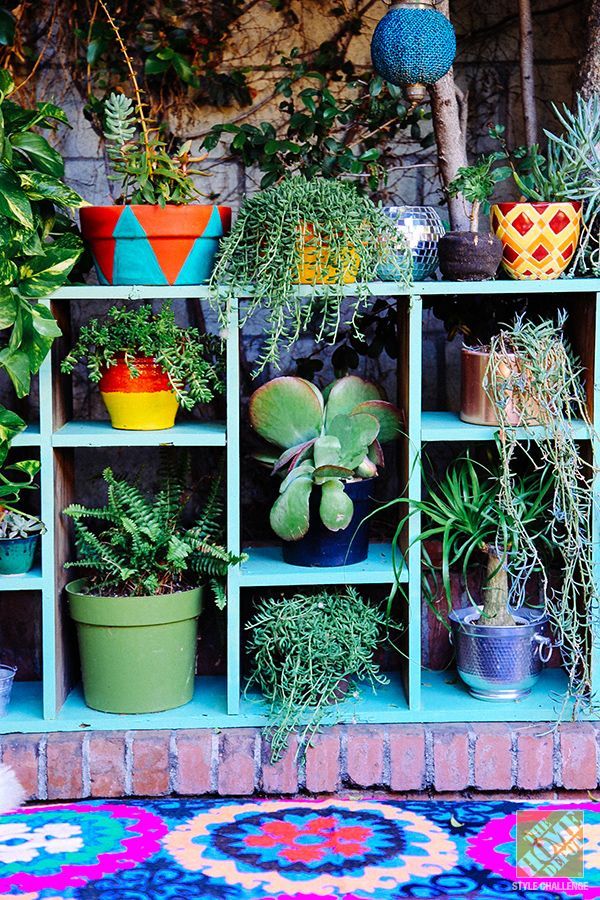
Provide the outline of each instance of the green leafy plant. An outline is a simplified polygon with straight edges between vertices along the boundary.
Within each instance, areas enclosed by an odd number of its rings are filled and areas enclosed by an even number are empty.
[[[260,436],[283,451],[278,457],[262,454],[257,458],[273,466],[272,471],[283,479],[278,497],[271,510],[270,523],[275,533],[284,540],[299,540],[307,533],[310,522],[310,500],[313,489],[320,488],[320,520],[330,531],[338,531],[349,527],[354,510],[352,501],[344,489],[344,483],[349,480],[374,477],[384,462],[381,444],[398,438],[401,427],[401,412],[386,399],[380,386],[355,376],[348,376],[332,383],[321,393],[313,384],[298,377],[288,376],[274,379],[258,389],[250,398],[249,413],[251,425]]]
[[[402,533],[409,519],[418,514],[424,520],[421,530],[413,539],[413,543],[421,543],[424,562],[424,594],[438,617],[440,613],[433,601],[437,594],[438,571],[442,570],[441,579],[449,613],[452,609],[451,570],[458,565],[466,586],[469,599],[474,605],[482,607],[481,624],[492,626],[516,625],[512,612],[524,601],[524,583],[536,566],[529,560],[524,560],[521,550],[523,542],[548,550],[550,546],[550,527],[549,512],[552,501],[554,483],[549,467],[524,476],[515,472],[512,487],[514,502],[509,511],[500,504],[500,470],[487,468],[467,455],[452,462],[442,479],[436,483],[426,482],[426,499],[409,501],[402,498],[396,502],[410,505],[395,534],[396,559]],[[484,563],[485,577],[480,597],[473,597],[468,588],[468,573],[473,567]],[[441,566],[437,569],[429,556],[425,543],[433,540],[441,543]],[[542,565],[539,553],[535,560],[540,570]]]
[[[364,601],[354,588],[349,587],[342,591],[333,592],[323,591],[311,595],[297,594],[292,597],[268,597],[258,602],[255,616],[246,626],[249,632],[248,648],[252,657],[253,671],[247,687],[256,685],[270,705],[271,719],[269,730],[272,761],[276,761],[286,748],[289,735],[302,722],[300,741],[310,740],[324,718],[334,711],[347,689],[355,691],[355,682],[366,680],[372,686],[388,683],[375,660],[375,652],[387,639],[389,623],[382,611]]]
[[[167,375],[179,402],[185,409],[191,409],[198,403],[207,403],[224,390],[223,340],[213,335],[202,334],[195,328],[181,328],[177,325],[170,303],[166,300],[157,314],[149,303],[136,309],[125,307],[114,307],[101,319],[93,319],[81,329],[78,341],[62,362],[61,370],[69,375],[80,359],[86,358],[90,380],[97,383],[106,369],[121,360],[125,361],[132,376],[137,377],[136,357],[151,357]]]
[[[279,184],[245,200],[230,234],[223,239],[210,284],[211,299],[225,325],[238,295],[252,287],[252,295],[242,316],[243,322],[259,311],[266,313],[266,345],[258,365],[259,372],[270,362],[278,364],[281,342],[291,346],[312,322],[318,339],[335,341],[341,322],[343,301],[347,294],[345,284],[357,282],[351,291],[354,296],[349,314],[354,328],[358,313],[369,297],[369,282],[377,280],[380,266],[389,265],[396,279],[405,285],[410,282],[411,260],[409,249],[399,236],[391,219],[351,185],[340,181],[295,176],[286,179]],[[300,291],[297,286],[303,278],[307,286]]]
[[[125,479],[117,479],[110,468],[104,470],[103,477],[107,487],[107,505],[100,508],[89,508],[74,503],[63,511],[73,519],[78,560],[65,565],[89,569],[88,592],[103,596],[138,596],[167,594],[197,586],[204,579],[208,579],[220,610],[226,605],[224,579],[230,566],[246,559],[228,552],[223,545],[223,506],[221,476],[214,477],[201,513],[192,526],[185,525],[184,516],[190,498],[185,486],[187,470],[179,458],[163,454],[159,473],[161,488],[155,496],[147,495],[135,484]],[[95,521],[97,528],[90,527],[85,520]]]
[[[40,534],[45,532],[45,526],[39,518],[23,512],[19,509],[21,490],[39,490],[35,480],[40,470],[40,460],[24,460],[4,466],[9,447],[7,443],[0,452],[0,539],[13,539],[27,537],[34,534]]]
[[[386,83],[377,75],[366,82],[352,78],[334,91],[329,88],[326,76],[300,57],[296,47],[289,58],[283,57],[281,63],[287,73],[276,83],[275,92],[283,98],[279,106],[284,121],[278,126],[269,121],[253,124],[224,123],[213,126],[203,142],[204,149],[211,150],[226,136],[229,155],[248,167],[257,166],[262,173],[261,188],[265,189],[290,174],[300,173],[310,179],[318,176],[328,178],[353,177],[374,192],[386,182],[387,170],[383,162],[385,141],[393,139],[401,129],[410,128],[413,139],[420,140],[420,122],[428,116],[423,106],[411,111],[403,100],[401,88]]]
[[[496,409],[500,426],[500,466],[497,503],[502,514],[512,519],[518,552],[516,564],[524,573],[533,565],[540,566],[540,548],[515,512],[518,503],[514,478],[519,456],[524,452],[534,459],[528,443],[522,440],[523,430],[526,438],[535,438],[540,459],[534,460],[539,472],[550,470],[553,487],[549,516],[549,537],[560,568],[561,582],[557,588],[544,576],[541,581],[541,593],[545,610],[558,643],[569,680],[569,695],[579,703],[593,702],[590,663],[600,599],[594,554],[592,527],[594,496],[592,481],[595,473],[583,453],[575,428],[576,418],[586,423],[591,440],[598,440],[590,421],[580,365],[564,335],[565,314],[556,320],[527,321],[519,317],[513,326],[505,328],[491,340],[490,359],[484,387]],[[507,418],[507,396],[520,414],[520,435]],[[515,354],[519,366],[508,367],[502,363],[508,351]]]
[[[447,191],[450,197],[456,197],[460,195],[472,206],[469,215],[471,232],[477,233],[479,229],[479,215],[481,209],[485,213],[489,212],[491,199],[497,184],[509,177],[511,169],[507,167],[494,167],[497,162],[504,158],[504,153],[495,152],[481,156],[475,164],[471,166],[459,168],[456,176],[448,186]]]
[[[174,153],[170,153],[158,127],[149,121],[145,113],[140,86],[130,57],[117,25],[104,0],[99,1],[122,53],[128,72],[135,100],[113,92],[106,101],[104,108],[104,134],[107,144],[107,152],[113,168],[112,179],[122,183],[122,202],[128,203],[157,204],[163,208],[167,203],[186,204],[197,198],[199,193],[192,176],[205,175],[202,171],[194,166],[204,158],[191,156],[191,141],[186,142]]]
[[[38,129],[51,129],[60,124],[68,124],[65,114],[57,105],[42,101],[33,109],[24,108],[9,98],[16,87],[7,70],[0,71],[0,366],[7,372],[19,397],[28,395],[32,373],[36,373],[60,330],[49,308],[39,301],[62,285],[82,252],[82,243],[65,212],[83,204],[81,197],[63,183],[64,165],[62,157],[40,133]]]

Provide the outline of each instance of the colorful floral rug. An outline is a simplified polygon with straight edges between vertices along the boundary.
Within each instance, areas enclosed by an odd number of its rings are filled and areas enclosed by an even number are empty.
[[[85,900],[315,900],[400,900],[404,898],[530,898],[534,900],[561,900],[565,898],[600,898],[600,805],[591,802],[534,804],[527,802],[459,802],[372,800],[247,800],[164,799],[148,801],[98,801],[31,807],[0,817],[0,900],[59,900],[64,897]]]

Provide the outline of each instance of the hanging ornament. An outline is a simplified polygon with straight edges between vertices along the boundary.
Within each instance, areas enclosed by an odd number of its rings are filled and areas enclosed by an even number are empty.
[[[405,97],[414,105],[424,101],[426,94],[426,85],[433,84],[445,75],[451,67],[456,53],[456,37],[450,21],[441,13],[432,8],[432,0],[402,0],[393,5],[376,27],[371,44],[371,53],[374,70],[386,81],[404,88]]]

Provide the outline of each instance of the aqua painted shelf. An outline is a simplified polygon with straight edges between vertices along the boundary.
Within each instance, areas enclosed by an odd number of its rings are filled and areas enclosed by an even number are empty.
[[[494,440],[498,431],[497,427],[475,425],[461,421],[457,412],[423,412],[421,418],[421,441],[426,442],[477,442]],[[528,429],[520,428],[516,429],[517,437],[522,440],[528,440],[533,437],[537,439],[543,438],[545,430],[542,426]],[[589,430],[582,420],[573,420],[573,435],[580,440],[589,440]]]
[[[8,715],[0,720],[0,733],[116,729],[223,727],[265,724],[267,711],[260,697],[245,693],[241,667],[243,632],[241,617],[242,591],[349,584],[384,588],[394,583],[394,563],[389,545],[372,544],[366,563],[330,569],[294,567],[284,563],[278,546],[248,547],[249,561],[228,573],[227,677],[198,677],[193,701],[180,709],[145,716],[117,716],[90,710],[83,701],[64,596],[64,585],[69,577],[62,564],[72,555],[71,535],[61,511],[73,499],[74,449],[84,448],[180,446],[199,452],[212,448],[225,454],[227,470],[227,530],[230,550],[241,551],[240,505],[243,455],[240,446],[240,371],[238,318],[235,309],[226,333],[227,381],[227,421],[180,420],[173,429],[157,432],[115,431],[107,421],[74,421],[70,401],[71,382],[60,374],[60,362],[69,347],[70,313],[72,303],[162,299],[207,301],[207,287],[117,287],[75,286],[59,290],[49,301],[65,335],[42,366],[39,377],[40,415],[15,442],[15,446],[37,448],[41,462],[41,516],[50,527],[42,539],[40,565],[26,576],[0,579],[0,595],[35,591],[41,601],[43,678],[39,683],[16,683]],[[399,403],[405,412],[406,434],[400,445],[400,481],[407,483],[410,496],[417,500],[422,488],[417,456],[426,442],[465,443],[494,440],[495,429],[463,424],[454,412],[422,410],[422,310],[429,297],[490,295],[537,296],[549,295],[569,310],[569,337],[584,366],[589,412],[596,430],[600,430],[600,279],[562,280],[552,282],[416,283],[408,294],[398,295],[398,286],[381,282],[369,286],[373,297],[397,297],[399,330]],[[390,683],[373,692],[365,688],[359,697],[348,697],[338,710],[344,722],[542,721],[555,718],[566,683],[563,671],[555,669],[545,671],[530,696],[518,703],[488,703],[471,698],[452,672],[425,672],[421,659],[421,564],[419,546],[411,543],[420,526],[413,517],[405,534],[406,562],[398,574],[405,589],[406,637],[402,671],[390,673]],[[593,525],[596,566],[600,574],[598,503]],[[597,649],[593,664],[596,691],[600,685],[600,654]],[[585,423],[575,423],[576,435],[582,440],[588,439]],[[600,476],[596,476],[595,489],[600,493]],[[247,294],[238,299],[242,307]],[[591,452],[599,454],[592,441]]]

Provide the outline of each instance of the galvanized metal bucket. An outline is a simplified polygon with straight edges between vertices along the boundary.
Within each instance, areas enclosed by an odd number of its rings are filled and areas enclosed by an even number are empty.
[[[469,689],[470,693],[478,699],[504,701],[518,699],[528,694],[542,671],[543,664],[549,660],[552,650],[547,618],[537,610],[521,609],[514,616],[519,625],[498,627],[482,624],[480,609],[469,607],[455,610],[449,616],[451,627],[451,639],[455,648],[458,673]]]

